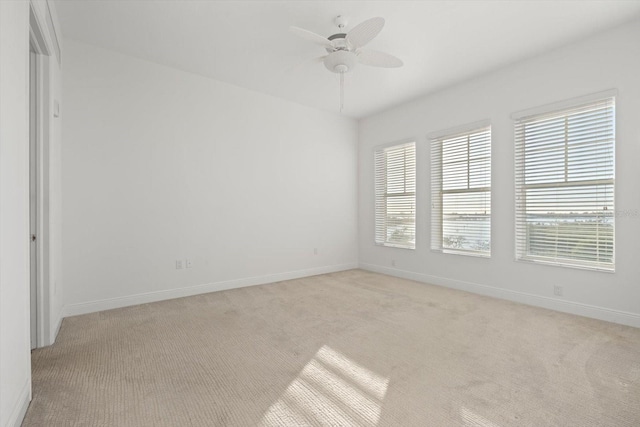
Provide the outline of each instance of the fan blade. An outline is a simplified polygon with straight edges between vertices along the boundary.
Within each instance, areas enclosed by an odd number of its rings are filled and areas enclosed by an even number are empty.
[[[351,46],[354,49],[360,48],[368,43],[380,33],[386,21],[380,17],[372,18],[361,23],[354,27],[346,36],[346,40]]]
[[[403,64],[402,60],[392,55],[383,52],[372,50],[363,50],[358,53],[358,58],[359,62],[365,65],[377,67],[392,68],[401,67]]]
[[[332,42],[326,38],[322,36],[312,32],[295,26],[291,26],[290,31],[302,38],[306,40],[322,46],[326,48],[333,48]]]

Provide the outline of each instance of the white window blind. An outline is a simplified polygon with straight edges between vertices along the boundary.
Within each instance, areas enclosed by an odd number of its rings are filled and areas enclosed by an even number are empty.
[[[415,192],[416,158],[415,143],[412,142],[379,149],[375,151],[375,240],[377,244],[415,249],[415,209],[416,201]]]
[[[470,131],[431,139],[432,206],[431,217],[432,232],[431,249],[447,252],[489,256],[491,247],[491,127],[483,127]]]
[[[516,255],[518,259],[551,263],[560,265],[610,270],[614,270],[614,189],[615,103],[615,98],[610,98],[594,101],[564,110],[518,118],[515,122],[516,210]]]

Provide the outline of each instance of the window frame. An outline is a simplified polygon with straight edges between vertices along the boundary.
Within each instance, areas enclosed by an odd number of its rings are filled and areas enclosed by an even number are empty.
[[[374,175],[374,244],[377,246],[411,250],[416,250],[417,239],[417,144],[415,139],[406,139],[373,147]],[[383,196],[385,213],[379,214],[378,209],[379,198],[378,189],[378,168],[377,157],[379,152],[383,153],[395,149],[399,149],[413,145],[414,165],[414,174],[413,178],[414,186],[414,191],[399,194],[395,194],[391,197],[413,196],[413,244],[409,244],[405,245],[388,241],[386,237],[384,240],[379,240],[378,230],[379,231],[378,219],[382,215],[385,219],[384,232],[386,236],[388,228],[386,224],[387,212],[387,201],[389,196],[386,190]],[[387,170],[385,166],[384,174],[385,180],[387,175]]]
[[[490,120],[483,120],[440,131],[434,132],[427,135],[430,150],[431,182],[430,196],[431,200],[431,224],[430,228],[431,232],[430,247],[431,251],[438,253],[459,255],[486,258],[490,258],[492,254],[492,144],[492,124]],[[489,247],[488,251],[448,248],[444,248],[444,205],[443,198],[444,194],[481,193],[489,192]],[[489,153],[488,157],[489,171],[489,186],[470,188],[470,178],[468,177],[467,189],[444,189],[443,168],[443,149],[442,144],[444,140],[452,139],[465,136],[469,138],[473,134],[488,131],[489,137]],[[475,160],[468,152],[466,158],[468,176],[469,175],[471,163]],[[438,165],[435,165],[436,157],[439,156]]]
[[[514,220],[515,224],[515,261],[586,270],[593,270],[610,273],[615,273],[615,235],[616,229],[615,225],[616,159],[616,144],[617,140],[616,127],[617,107],[616,103],[618,91],[614,89],[525,110],[512,114],[514,134],[514,141],[515,215]],[[611,185],[611,228],[611,245],[612,251],[611,262],[580,260],[575,258],[557,257],[547,257],[530,253],[530,234],[528,230],[523,233],[519,229],[527,226],[521,223],[526,222],[527,212],[527,189],[577,188],[591,186],[606,186]],[[564,117],[566,129],[571,111],[611,101],[612,115],[612,134],[611,152],[612,172],[610,178],[603,178],[583,180],[579,179],[569,179],[569,151],[568,138],[565,134],[565,146],[563,182],[537,183],[526,184],[525,141],[519,142],[518,137],[518,128],[528,119],[536,118],[540,119],[549,116],[548,120],[560,119]]]

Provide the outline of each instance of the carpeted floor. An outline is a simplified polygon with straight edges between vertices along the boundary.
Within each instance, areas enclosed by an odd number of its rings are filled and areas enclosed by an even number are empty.
[[[65,319],[55,345],[33,352],[33,399],[23,426],[291,426],[314,425],[339,426],[640,426],[640,329],[560,313],[358,270],[348,271],[119,309]]]

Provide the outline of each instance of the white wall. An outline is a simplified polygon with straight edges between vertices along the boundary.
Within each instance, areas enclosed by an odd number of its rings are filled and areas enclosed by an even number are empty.
[[[361,267],[418,280],[604,319],[640,326],[640,145],[640,42],[640,22],[636,22],[466,82],[361,121],[359,133],[359,247]],[[514,261],[514,158],[513,125],[510,116],[513,112],[601,91],[617,87],[616,194],[616,270],[614,274],[527,263]],[[430,248],[429,148],[426,134],[490,118],[492,125],[492,258],[486,259],[433,252]],[[417,142],[418,169],[417,222],[417,246],[415,251],[374,246],[373,146],[414,137]],[[553,285],[564,286],[564,298],[553,298]],[[396,268],[391,267],[392,260],[396,260]]]
[[[71,40],[66,40],[63,85],[64,96],[63,199],[63,256],[65,316],[212,290],[357,267],[357,122],[334,114],[320,111],[195,75]],[[192,259],[193,269],[175,270],[177,259]]]
[[[29,126],[28,99],[30,1],[0,1],[0,280],[0,426],[13,426],[21,423],[31,395],[29,274]],[[48,280],[60,282],[60,175],[60,122],[51,118],[50,124],[49,155],[52,160],[49,169],[49,182],[51,189],[45,197],[49,202],[51,213],[49,221],[51,253]],[[42,27],[46,44],[51,44],[51,38],[56,22],[54,5],[49,4],[54,19],[48,20],[47,2],[43,0],[31,0],[36,18]],[[50,57],[49,61],[51,70],[50,82],[51,92],[50,101],[61,98],[60,68],[56,57]],[[61,301],[60,294],[50,296],[47,323],[53,326],[57,323]],[[45,331],[41,341],[52,342],[55,338],[55,325]]]
[[[49,253],[48,290],[50,298],[49,345],[54,342],[63,318],[63,301],[64,288],[62,270],[62,150],[63,143],[62,136],[62,126],[64,114],[64,102],[62,94],[62,70],[60,64],[53,57],[49,58],[51,74],[51,85],[50,112],[53,112],[54,101],[58,102],[60,110],[59,117],[53,118],[50,124],[49,157],[49,207],[49,238],[48,247]],[[55,16],[55,11],[51,2],[50,7]],[[62,32],[58,31],[59,38]],[[65,53],[65,47],[61,47]]]
[[[29,7],[28,2],[8,2],[0,1],[0,246],[0,426],[14,425],[22,416],[30,396],[30,336],[29,297],[28,188],[28,97]]]

